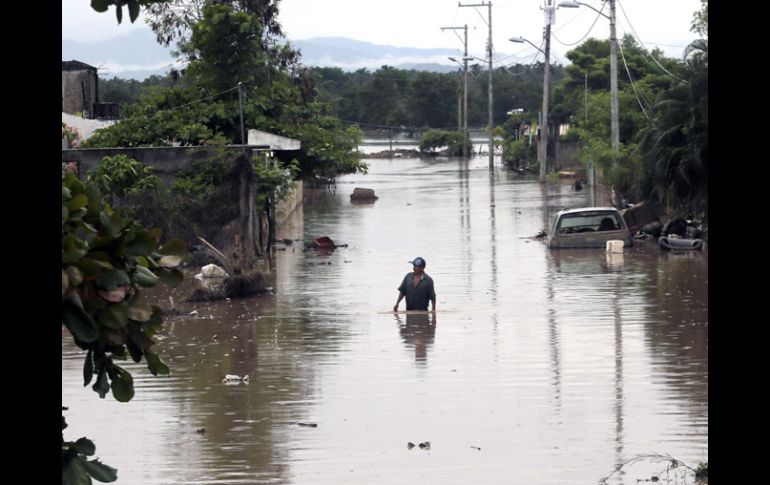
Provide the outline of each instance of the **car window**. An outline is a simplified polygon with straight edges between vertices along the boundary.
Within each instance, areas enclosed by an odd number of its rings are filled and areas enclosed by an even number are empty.
[[[577,213],[564,214],[557,222],[556,232],[560,234],[566,234],[578,232],[590,232],[616,230],[622,228],[618,213],[608,212],[575,212]]]

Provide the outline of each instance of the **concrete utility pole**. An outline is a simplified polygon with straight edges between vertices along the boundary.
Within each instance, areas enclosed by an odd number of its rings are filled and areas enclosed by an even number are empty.
[[[611,77],[610,81],[611,107],[611,146],[613,151],[616,152],[619,150],[619,119],[618,96],[617,48],[615,13],[615,0],[609,0],[610,10],[610,14],[609,18],[610,24],[610,59]]]
[[[494,164],[494,131],[493,108],[493,60],[492,55],[493,51],[492,34],[492,17],[491,13],[492,3],[482,1],[482,4],[465,4],[459,3],[459,7],[469,7],[488,6],[488,26],[489,30],[487,47],[489,67],[488,96],[488,118],[489,140],[489,168],[492,169]]]
[[[463,99],[463,119],[462,123],[463,141],[463,156],[468,159],[469,155],[469,148],[468,144],[469,140],[468,125],[468,61],[472,59],[472,58],[468,56],[467,28],[467,24],[462,27],[442,27],[441,30],[464,30],[464,53],[463,62],[464,76]],[[449,59],[457,63],[457,60],[451,57]]]
[[[609,0],[610,8],[610,14],[609,16],[598,10],[592,6],[583,2],[570,0],[560,2],[558,6],[568,8],[579,8],[580,5],[588,7],[606,18],[610,21],[610,63],[611,75],[610,84],[611,106],[611,149],[616,152],[619,150],[619,118],[618,95],[617,53],[616,23],[615,6],[615,0]]]
[[[526,42],[545,55],[542,106],[542,110],[538,119],[540,134],[540,138],[538,144],[537,158],[540,166],[539,173],[539,183],[546,183],[547,165],[548,127],[548,119],[550,83],[550,26],[553,22],[554,16],[554,6],[548,5],[545,9],[545,27],[544,31],[545,51],[523,37],[513,37],[508,40],[517,43],[521,43]]]
[[[554,16],[555,10],[551,3],[551,0],[548,0],[548,5],[545,9],[545,51],[544,78],[542,108],[543,110],[543,123],[541,131],[541,138],[540,143],[542,147],[538,147],[538,152],[541,160],[540,164],[539,179],[539,183],[545,183],[548,165],[548,158],[549,124],[548,118],[550,83],[550,52],[551,26],[554,22]]]

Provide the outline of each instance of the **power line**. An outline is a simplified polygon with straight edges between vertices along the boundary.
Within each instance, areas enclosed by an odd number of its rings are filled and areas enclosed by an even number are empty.
[[[635,96],[640,107],[643,113],[648,120],[651,120],[645,109],[640,98],[626,62],[622,45],[622,43],[618,43],[620,50],[622,60]]]
[[[619,0],[617,2],[620,6],[621,11],[636,39],[642,47],[642,51],[646,56],[651,58],[657,66],[667,74],[672,77],[682,82],[688,83],[687,82],[670,72],[661,65],[655,57],[648,53],[644,47],[644,43],[636,32],[633,26],[628,18],[622,5]]]
[[[597,22],[600,16],[603,15],[601,12],[606,4],[606,0],[603,3],[590,27],[584,36],[577,41],[573,43],[566,43],[562,41],[552,32],[552,36],[561,44],[567,47],[573,46],[581,42],[590,34]]]

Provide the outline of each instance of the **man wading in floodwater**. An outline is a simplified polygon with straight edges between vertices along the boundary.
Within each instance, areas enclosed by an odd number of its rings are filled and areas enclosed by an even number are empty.
[[[432,278],[424,272],[426,261],[421,257],[417,257],[412,261],[414,272],[407,273],[398,289],[399,293],[398,299],[393,308],[394,313],[398,311],[398,307],[401,300],[406,296],[406,310],[428,310],[428,301],[430,300],[432,307],[431,311],[435,312],[436,302],[436,295]]]

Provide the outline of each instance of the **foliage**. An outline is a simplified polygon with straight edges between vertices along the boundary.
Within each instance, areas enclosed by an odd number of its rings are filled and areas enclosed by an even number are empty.
[[[134,397],[133,376],[114,361],[130,358],[138,363],[144,357],[152,375],[168,374],[169,370],[154,350],[155,342],[152,338],[162,327],[162,314],[159,307],[141,304],[141,289],[154,286],[161,282],[174,286],[182,281],[182,273],[178,268],[187,252],[184,244],[175,240],[160,244],[160,231],[146,229],[130,218],[124,218],[106,203],[94,184],[81,182],[71,173],[62,180],[62,323],[69,331],[78,347],[87,351],[83,367],[84,385],[88,385],[96,377],[92,388],[103,399],[110,391],[118,402],[127,402]],[[83,461],[93,453],[93,443],[82,438],[75,442],[65,442],[62,433],[62,478],[69,483],[91,483],[86,473],[98,479],[100,474],[109,478],[109,470]]]
[[[82,138],[78,131],[76,127],[71,127],[62,121],[62,139],[66,141],[68,148],[75,148],[80,142]]]
[[[267,153],[264,152],[253,159],[252,167],[256,180],[256,207],[264,207],[270,194],[277,200],[285,200],[291,196],[293,189],[293,181],[299,172],[299,164],[296,160],[292,160],[285,168],[277,159],[269,157]]]
[[[408,129],[427,127],[435,129],[453,129],[458,126],[457,103],[463,92],[463,72],[438,73],[399,69],[385,65],[373,72],[363,69],[347,73],[338,68],[318,67],[310,68],[310,75],[316,86],[319,99],[330,103],[333,114],[343,119],[373,127],[401,127]],[[532,66],[520,65],[496,69],[493,74],[494,120],[496,124],[504,122],[507,117],[506,113],[513,108],[519,108],[536,113],[541,103],[543,63]],[[470,126],[482,126],[488,122],[487,84],[489,76],[481,69],[470,65],[468,80],[468,121]],[[553,82],[558,82],[563,74],[563,68],[557,65],[552,67],[551,74]]]
[[[92,183],[107,197],[114,203],[114,197],[119,199],[131,194],[139,194],[157,190],[159,181],[158,177],[153,175],[154,169],[144,165],[140,162],[125,155],[121,155],[103,157],[96,168],[87,173],[87,180]]]
[[[708,0],[701,0],[701,9],[695,12],[693,16],[691,27],[691,31],[703,37],[708,37]]]
[[[84,436],[73,442],[69,441],[65,441],[62,432],[62,485],[87,484],[92,483],[91,478],[95,479],[101,482],[113,482],[117,480],[117,470],[102,463],[97,459],[89,460],[88,457],[95,455],[95,444]],[[62,415],[62,431],[67,428],[66,419]],[[69,409],[62,406],[62,411]]]
[[[116,17],[119,25],[122,21],[123,12],[122,8],[125,4],[128,8],[129,16],[132,23],[138,18],[141,6],[146,6],[163,1],[165,0],[91,0],[91,7],[98,12],[105,12],[111,4],[116,6]]]
[[[218,145],[241,142],[241,130],[238,83],[242,82],[241,91],[244,125],[300,140],[302,148],[297,154],[282,154],[285,169],[293,159],[298,160],[302,178],[318,176],[333,180],[337,174],[367,171],[356,148],[361,136],[360,130],[352,127],[344,128],[339,120],[330,115],[328,105],[314,100],[313,82],[307,71],[297,65],[298,53],[286,45],[281,46],[267,41],[281,31],[273,19],[264,19],[272,10],[265,10],[254,2],[206,2],[185,27],[189,32],[179,44],[180,52],[190,60],[185,76],[185,87],[156,88],[142,95],[140,104],[126,109],[126,119],[101,131],[89,141],[88,147],[121,146]],[[174,2],[176,6],[192,7],[198,2]]]
[[[186,78],[182,76],[177,72],[173,70],[164,76],[152,75],[141,81],[133,79],[123,79],[116,77],[109,79],[99,79],[99,98],[104,102],[118,103],[125,107],[130,104],[135,104],[139,102],[142,95],[150,92],[153,87],[168,88],[177,86],[182,87],[187,86]]]
[[[660,94],[652,110],[652,123],[642,134],[641,146],[644,152],[644,188],[647,196],[668,205],[679,215],[683,216],[689,213],[700,214],[707,220],[708,216],[708,43],[703,39],[692,43],[686,51],[685,79],[674,87]]]
[[[434,154],[438,148],[447,147],[449,155],[458,156],[462,153],[463,136],[462,132],[441,130],[428,130],[421,138],[419,145],[420,152],[424,153],[429,151]]]

